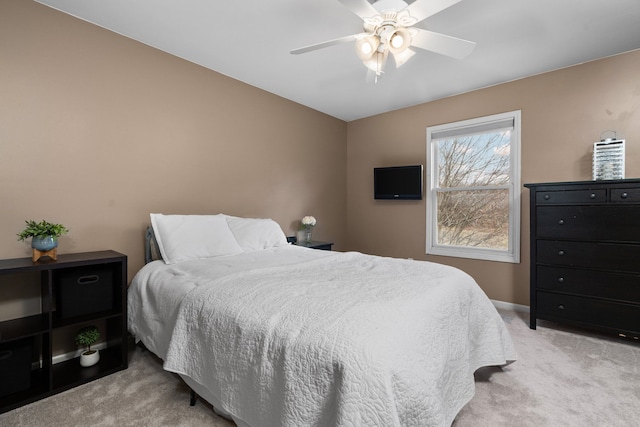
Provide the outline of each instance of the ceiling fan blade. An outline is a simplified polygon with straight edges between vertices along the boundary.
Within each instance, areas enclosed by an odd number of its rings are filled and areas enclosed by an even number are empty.
[[[366,0],[339,0],[341,3],[362,19],[365,20],[380,14],[373,6],[373,5]]]
[[[412,46],[444,55],[458,59],[461,59],[467,56],[474,50],[476,43],[462,39],[426,30],[416,28],[412,28]]]
[[[443,10],[448,8],[461,1],[462,0],[417,0],[406,8],[410,15],[419,22]]]
[[[301,54],[317,50],[336,45],[353,41],[362,36],[368,35],[366,33],[359,33],[355,34],[314,44],[299,48],[291,50],[290,53],[294,55]]]

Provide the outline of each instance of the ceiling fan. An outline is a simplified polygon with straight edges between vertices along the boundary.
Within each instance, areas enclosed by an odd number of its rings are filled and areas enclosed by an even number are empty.
[[[301,54],[339,44],[354,41],[357,55],[363,62],[365,66],[376,74],[376,80],[382,74],[389,52],[393,57],[398,68],[416,53],[410,47],[427,50],[459,59],[463,58],[472,52],[476,43],[443,34],[413,27],[417,23],[461,1],[462,0],[418,0],[410,5],[401,0],[379,0],[372,4],[365,0],[338,0],[363,20],[363,32],[291,50],[291,54]]]

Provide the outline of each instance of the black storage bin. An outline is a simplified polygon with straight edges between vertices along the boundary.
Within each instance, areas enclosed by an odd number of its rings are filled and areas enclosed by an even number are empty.
[[[114,293],[113,278],[113,271],[108,268],[87,267],[89,268],[83,268],[71,269],[58,273],[54,284],[56,291],[56,296],[57,316],[62,319],[110,310],[113,308]]]
[[[32,337],[0,344],[0,397],[17,392],[29,389],[31,385],[31,369],[33,341]]]

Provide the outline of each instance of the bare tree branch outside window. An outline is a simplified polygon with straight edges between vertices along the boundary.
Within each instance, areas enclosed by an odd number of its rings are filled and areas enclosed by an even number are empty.
[[[437,141],[438,167],[437,213],[438,217],[437,242],[442,245],[477,247],[496,249],[507,249],[509,238],[509,202],[510,166],[509,161],[510,131],[461,136]]]

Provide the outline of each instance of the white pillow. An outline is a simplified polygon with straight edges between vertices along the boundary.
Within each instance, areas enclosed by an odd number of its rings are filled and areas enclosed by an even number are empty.
[[[231,216],[226,216],[230,228],[237,242],[244,251],[249,251],[258,250],[287,245],[287,240],[285,235],[278,223],[270,219],[265,219],[243,218]]]
[[[166,264],[172,264],[182,261],[193,259],[207,258],[226,255],[233,255],[243,252],[231,231],[224,215],[174,215],[150,214],[151,222],[161,254]]]

